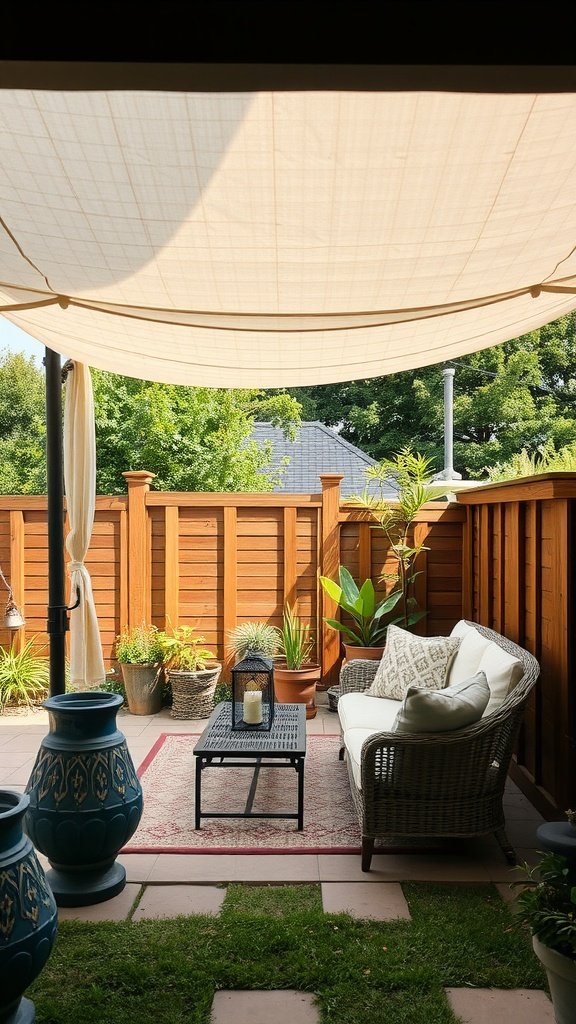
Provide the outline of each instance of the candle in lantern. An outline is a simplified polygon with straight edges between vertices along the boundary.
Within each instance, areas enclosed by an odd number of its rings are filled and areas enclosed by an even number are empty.
[[[245,723],[254,725],[261,724],[263,719],[262,710],[262,691],[258,690],[247,690],[244,695],[243,706],[243,718]]]

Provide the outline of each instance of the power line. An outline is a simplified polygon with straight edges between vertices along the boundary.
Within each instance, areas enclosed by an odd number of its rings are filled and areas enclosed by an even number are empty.
[[[564,394],[544,385],[526,384],[527,387],[553,396],[558,400],[566,402],[576,402],[576,395],[570,394]],[[472,372],[478,373],[493,378],[499,378],[501,374],[481,368],[472,366],[455,360],[448,360],[448,365],[458,368],[460,367]]]

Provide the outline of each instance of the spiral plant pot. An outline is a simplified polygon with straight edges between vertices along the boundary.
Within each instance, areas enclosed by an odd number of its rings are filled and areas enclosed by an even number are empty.
[[[128,707],[131,714],[138,715],[154,715],[162,710],[162,702],[164,675],[162,666],[158,664],[142,664],[122,663],[121,667]]]
[[[41,972],[51,952],[57,932],[57,908],[54,898],[30,840],[23,832],[23,819],[29,804],[29,796],[9,790],[0,790],[0,1023],[5,1024],[31,1024],[35,1019],[34,1004],[22,996],[25,990]]]
[[[546,970],[555,1016],[556,1024],[574,1024],[576,1017],[576,961],[541,943],[534,935],[532,939],[534,951]]]
[[[30,803],[23,825],[36,848],[48,857],[51,867],[46,876],[59,906],[84,906],[106,901],[121,892],[126,883],[125,867],[116,863],[117,854],[133,835],[140,821],[143,808],[142,789],[123,735],[117,728],[116,715],[124,700],[120,695],[95,691],[81,692],[52,696],[42,703],[49,713],[50,732],[43,740],[27,787]]]

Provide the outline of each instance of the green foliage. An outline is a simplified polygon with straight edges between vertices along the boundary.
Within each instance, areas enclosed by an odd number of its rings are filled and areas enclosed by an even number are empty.
[[[232,699],[232,689],[229,684],[222,682],[218,682],[215,689],[214,696],[214,706],[218,705],[219,703],[231,701]]]
[[[327,594],[338,606],[351,617],[354,623],[354,629],[338,620],[326,618],[327,624],[343,634],[351,645],[364,647],[381,646],[385,640],[387,625],[380,621],[393,610],[400,599],[400,594],[393,594],[377,602],[374,586],[371,580],[367,578],[359,589],[347,568],[340,565],[339,572],[340,586],[328,577],[321,576],[320,581]]]
[[[284,608],[282,627],[280,631],[280,650],[286,662],[286,668],[293,670],[301,669],[308,662],[314,646],[314,640],[310,632],[310,626],[302,622],[295,612],[289,605]]]
[[[14,640],[9,648],[0,648],[0,711],[8,705],[32,707],[36,703],[42,700],[47,696],[49,684],[49,661],[36,651],[36,637],[31,637],[18,652]]]
[[[213,652],[201,646],[205,641],[205,637],[198,635],[193,627],[183,625],[176,628],[171,636],[164,633],[160,634],[164,665],[167,670],[192,672],[204,670],[215,657]]]
[[[568,861],[565,857],[549,852],[542,856],[538,866],[531,868],[526,864],[520,869],[525,887],[517,897],[517,921],[528,926],[532,933],[545,945],[564,955],[576,960],[576,887],[573,883]]]
[[[230,631],[228,637],[229,647],[239,661],[250,651],[258,652],[268,658],[273,658],[279,650],[280,637],[279,632],[275,627],[263,622],[243,622]]]
[[[163,660],[164,652],[164,644],[162,635],[156,626],[144,623],[125,630],[116,638],[116,658],[120,663],[135,664],[157,664]]]
[[[525,449],[513,455],[507,462],[499,463],[487,469],[489,482],[497,482],[526,477],[538,474],[556,472],[576,472],[576,441],[556,451],[552,441],[542,446],[535,453],[531,454]]]
[[[560,449],[576,440],[576,311],[519,338],[463,357],[456,362],[428,366],[384,377],[316,387],[289,389],[301,404],[305,419],[316,419],[340,429],[343,437],[377,459],[385,458],[408,445],[430,457],[438,467],[443,464],[443,387],[442,368],[455,365],[454,396],[454,467],[468,478],[486,478],[486,467],[507,461],[523,449],[534,455],[547,442]]]
[[[97,452],[97,489],[99,493],[123,493],[126,489],[122,471],[143,468],[156,473],[156,488],[186,491],[270,491],[281,478],[284,466],[271,470],[272,445],[249,440],[255,419],[270,421],[293,438],[301,421],[299,403],[283,390],[272,393],[256,389],[194,388],[150,382],[93,370]],[[0,358],[0,494],[46,493],[44,371],[31,359],[6,352]]]

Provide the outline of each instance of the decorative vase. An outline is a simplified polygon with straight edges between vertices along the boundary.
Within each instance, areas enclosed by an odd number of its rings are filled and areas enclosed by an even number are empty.
[[[153,715],[161,711],[164,675],[162,664],[143,664],[121,663],[121,667],[128,708],[131,714],[138,715]]]
[[[276,700],[280,703],[302,703],[306,705],[306,719],[315,718],[317,711],[315,701],[316,687],[321,675],[321,669],[319,665],[307,665],[299,669],[289,669],[285,667],[274,666],[274,684]]]
[[[565,857],[568,863],[568,880],[572,885],[576,885],[576,829],[567,821],[556,821],[554,822],[546,822],[540,825],[537,830],[537,841],[539,849],[547,850],[561,856]]]
[[[57,932],[57,908],[54,898],[30,840],[23,832],[23,819],[29,804],[29,796],[9,790],[0,790],[0,1020],[6,1024],[31,1024],[35,1019],[34,1005],[30,1000],[22,997],[25,990],[41,972],[51,952]]]
[[[106,901],[121,892],[126,883],[125,868],[116,862],[117,854],[135,832],[143,811],[142,789],[123,735],[117,728],[116,715],[124,700],[120,695],[95,691],[81,691],[51,697],[42,703],[49,713],[50,732],[42,742],[27,788],[30,800],[24,826],[36,848],[48,857],[51,867],[46,876],[59,906],[84,906]]]
[[[537,937],[533,936],[532,940],[534,951],[546,970],[553,1005],[556,1024],[574,1024],[576,1017],[576,961],[543,944]]]

